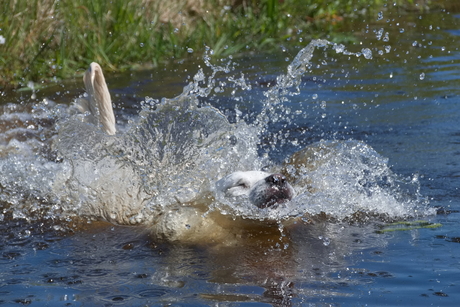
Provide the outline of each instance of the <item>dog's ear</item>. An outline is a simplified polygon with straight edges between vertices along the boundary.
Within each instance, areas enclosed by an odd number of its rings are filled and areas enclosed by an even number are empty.
[[[92,115],[96,117],[106,133],[113,136],[116,133],[115,120],[110,94],[101,68],[99,64],[92,62],[89,68],[84,75],[83,79],[88,96],[88,104],[86,107]]]

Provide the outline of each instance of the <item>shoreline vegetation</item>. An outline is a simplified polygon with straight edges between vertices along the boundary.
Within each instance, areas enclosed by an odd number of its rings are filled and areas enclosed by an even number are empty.
[[[281,45],[291,48],[304,44],[313,38],[325,38],[337,42],[354,41],[353,33],[342,32],[346,23],[365,19],[371,22],[376,20],[377,12],[391,6],[396,6],[404,12],[423,12],[449,1],[411,0],[336,0],[332,1],[312,0],[137,0],[130,1],[120,0],[109,1],[98,0],[5,0],[0,5],[0,83],[0,89],[24,87],[31,81],[43,83],[54,82],[81,74],[92,61],[97,61],[108,73],[152,67],[168,61],[174,61],[201,54],[206,47],[211,48],[215,56],[224,56],[251,51],[267,51],[279,49]]]

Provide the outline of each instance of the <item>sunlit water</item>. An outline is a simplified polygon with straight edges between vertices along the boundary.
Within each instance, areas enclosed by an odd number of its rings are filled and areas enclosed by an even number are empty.
[[[152,305],[169,303],[199,305],[257,302],[280,306],[314,303],[337,304],[375,304],[454,305],[458,300],[458,171],[459,135],[456,67],[459,57],[455,17],[441,13],[407,21],[391,16],[368,28],[362,43],[339,46],[316,40],[300,53],[230,59],[210,60],[211,50],[199,61],[176,65],[174,69],[108,79],[116,107],[119,133],[114,137],[104,135],[69,105],[79,91],[58,89],[49,94],[38,92],[36,98],[5,96],[0,126],[1,250],[0,303],[50,305]],[[216,213],[235,219],[235,225],[244,224],[247,233],[233,244],[170,242],[148,227],[166,212],[196,205],[205,206],[204,217]],[[213,182],[235,170],[272,169],[286,173],[297,192],[293,200],[275,209],[257,209],[243,199],[229,200],[217,194]],[[304,154],[309,164],[297,165],[291,157]],[[42,101],[42,94],[56,102]],[[409,224],[388,224],[405,220]]]

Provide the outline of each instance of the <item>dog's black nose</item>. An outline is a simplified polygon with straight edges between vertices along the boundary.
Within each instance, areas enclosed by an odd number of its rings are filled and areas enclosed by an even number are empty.
[[[249,198],[253,204],[262,209],[270,207],[275,209],[279,204],[287,202],[292,199],[294,192],[293,188],[289,184],[285,176],[281,174],[271,174],[266,177],[262,180],[255,184],[250,193]]]
[[[273,174],[265,178],[265,181],[270,184],[279,186],[283,186],[286,182],[286,177],[281,174]]]

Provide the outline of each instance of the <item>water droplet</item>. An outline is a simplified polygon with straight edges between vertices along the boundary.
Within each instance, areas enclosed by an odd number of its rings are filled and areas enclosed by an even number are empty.
[[[191,48],[187,48],[187,52],[189,53],[193,53],[195,51]]]
[[[425,76],[425,73],[422,72],[419,76],[420,81],[421,80],[424,80]]]
[[[382,27],[381,29],[378,30],[376,34],[377,40],[380,40],[382,38],[383,32],[384,31]]]
[[[341,53],[345,51],[345,46],[342,44],[338,44],[340,45],[336,45],[334,48],[337,53]]]
[[[141,48],[144,47],[144,43],[140,43],[140,46]]]
[[[390,33],[386,32],[383,39],[384,42],[388,42],[389,40],[389,34]]]
[[[368,48],[363,48],[362,51],[363,56],[367,59],[372,59],[372,51]]]

